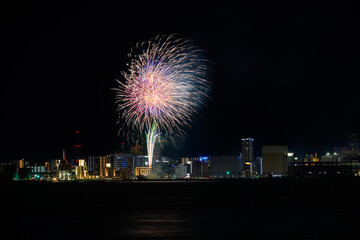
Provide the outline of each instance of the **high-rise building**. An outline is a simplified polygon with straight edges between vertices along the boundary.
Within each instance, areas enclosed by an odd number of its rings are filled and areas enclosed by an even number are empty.
[[[110,178],[115,176],[114,170],[111,165],[110,157],[109,155],[107,156],[100,156],[100,162],[99,160],[100,166],[100,177]]]
[[[238,158],[238,156],[234,155],[231,155],[227,156],[209,156],[210,167],[210,177],[217,178],[237,178],[238,176],[238,172],[239,168],[238,163],[239,163]]]
[[[99,173],[100,171],[100,157],[98,156],[87,156],[87,159],[88,171],[92,173],[95,172]]]
[[[254,160],[254,139],[252,138],[243,138],[245,139],[241,139],[242,145],[242,161],[245,162],[253,162]]]
[[[262,146],[262,171],[263,175],[267,176],[272,175],[284,175],[288,173],[288,146],[282,145],[266,145]]]
[[[77,178],[80,179],[84,179],[88,178],[88,169],[87,164],[85,160],[86,159],[80,159],[78,160],[78,164],[75,168],[75,173]]]
[[[115,172],[115,176],[121,178],[125,179],[129,179],[133,173],[133,167],[135,163],[138,156],[131,154],[112,154],[111,153],[110,158],[111,165]]]
[[[45,163],[45,168],[46,172],[51,172],[50,162],[48,161],[46,162]]]
[[[262,175],[262,157],[256,157],[254,162],[253,163],[253,167],[252,165],[253,171],[255,176]]]
[[[176,166],[175,167],[175,177],[178,179],[182,179],[186,177],[187,177],[188,171],[187,171],[188,169],[186,165],[180,164]]]
[[[254,139],[252,138],[243,138],[245,139],[241,139],[242,143],[242,155],[241,153],[242,158],[242,160],[241,158],[243,168],[242,173],[243,176],[246,177],[253,177],[254,175],[254,171],[253,167],[254,163]]]
[[[359,140],[358,133],[352,132],[350,133],[348,133],[348,150],[350,151],[359,150]]]
[[[139,155],[141,156],[136,156],[135,163],[134,162],[134,167],[148,167],[148,156],[144,155]]]
[[[24,158],[23,158],[19,160],[19,168],[22,169],[20,168],[25,168],[25,162]]]
[[[62,159],[51,159],[50,162],[50,171],[55,172],[58,170],[58,165],[60,164],[61,160]]]
[[[209,157],[207,156],[201,156],[199,157],[191,158],[191,161],[188,161],[188,163],[191,163],[191,170],[190,168],[191,177],[196,178],[205,178],[210,177],[210,166]],[[189,158],[185,158],[183,159],[187,159]]]

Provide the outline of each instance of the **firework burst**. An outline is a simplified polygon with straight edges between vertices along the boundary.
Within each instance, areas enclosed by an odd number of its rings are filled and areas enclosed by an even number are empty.
[[[208,96],[209,88],[209,83],[206,79],[208,67],[208,62],[202,56],[202,51],[194,47],[189,40],[178,38],[174,35],[165,36],[161,35],[149,41],[136,44],[129,54],[131,61],[128,65],[128,70],[121,73],[127,81],[123,82],[117,80],[119,88],[116,88],[116,98],[117,110],[119,114],[119,119],[124,119],[125,123],[129,128],[142,132],[146,131],[149,159],[152,152],[156,139],[160,132],[170,139],[174,139],[174,136],[184,136],[184,126],[189,126],[195,114]]]

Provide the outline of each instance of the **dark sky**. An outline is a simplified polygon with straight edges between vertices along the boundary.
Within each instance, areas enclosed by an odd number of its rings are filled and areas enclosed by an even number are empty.
[[[145,41],[159,34],[177,33],[194,41],[199,48],[205,49],[208,59],[214,63],[210,79],[213,85],[212,99],[188,132],[185,142],[167,146],[164,152],[174,155],[221,154],[238,154],[241,150],[241,138],[253,136],[258,149],[264,144],[288,144],[290,150],[301,154],[315,152],[321,153],[346,144],[346,135],[349,130],[358,128],[360,117],[360,106],[358,85],[360,56],[359,45],[359,18],[352,3],[348,1],[327,2],[297,1],[227,5],[194,5],[190,3],[172,4],[168,6],[117,3],[90,3],[64,4],[60,2],[46,1],[34,3],[17,3],[1,6],[1,68],[1,161],[21,157],[42,161],[61,156],[62,148],[70,150],[74,143],[74,132],[79,129],[86,154],[109,154],[119,149],[119,144],[125,140],[117,137],[116,113],[112,88],[116,86],[115,78],[121,78],[120,71],[126,71],[127,53],[136,42]]]

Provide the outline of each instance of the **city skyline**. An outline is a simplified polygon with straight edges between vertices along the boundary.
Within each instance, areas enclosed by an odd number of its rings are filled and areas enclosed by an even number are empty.
[[[95,155],[119,151],[126,140],[117,136],[116,113],[111,88],[115,87],[115,78],[122,79],[120,72],[126,70],[127,54],[134,43],[147,40],[155,35],[174,32],[195,42],[199,48],[206,49],[205,55],[213,64],[214,68],[209,79],[213,85],[211,98],[185,136],[185,141],[164,147],[164,154],[182,156],[236,154],[241,152],[241,138],[255,138],[255,148],[258,152],[262,145],[289,145],[289,151],[305,154],[317,152],[324,153],[347,144],[347,133],[358,129],[360,114],[355,85],[358,78],[359,49],[356,28],[358,20],[347,2],[331,5],[303,3],[289,3],[279,8],[280,3],[274,3],[260,9],[250,3],[237,6],[195,6],[190,10],[184,6],[170,12],[162,12],[152,5],[148,8],[163,14],[156,17],[154,22],[144,27],[146,8],[140,9],[136,19],[129,23],[128,19],[134,19],[133,12],[119,14],[118,10],[122,5],[80,3],[72,6],[56,6],[50,3],[21,6],[9,5],[3,21],[5,36],[2,40],[4,86],[1,100],[2,118],[1,130],[4,141],[2,161],[13,158],[38,159],[46,160],[52,158],[63,149],[71,149],[75,143],[74,132],[80,131],[83,145],[89,155]]]

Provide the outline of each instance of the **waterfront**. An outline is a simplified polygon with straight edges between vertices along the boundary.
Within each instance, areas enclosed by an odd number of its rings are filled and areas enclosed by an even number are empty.
[[[210,239],[228,239],[248,237],[256,238],[275,237],[295,239],[342,238],[356,235],[356,229],[359,222],[359,211],[357,206],[360,199],[360,181],[353,179],[330,180],[324,179],[299,180],[295,179],[248,179],[250,180],[192,181],[130,182],[80,182],[60,183],[22,182],[2,183],[1,188],[6,200],[4,205],[9,212],[6,216],[8,228],[15,229],[12,233],[16,239],[136,239],[183,239],[187,238]]]

